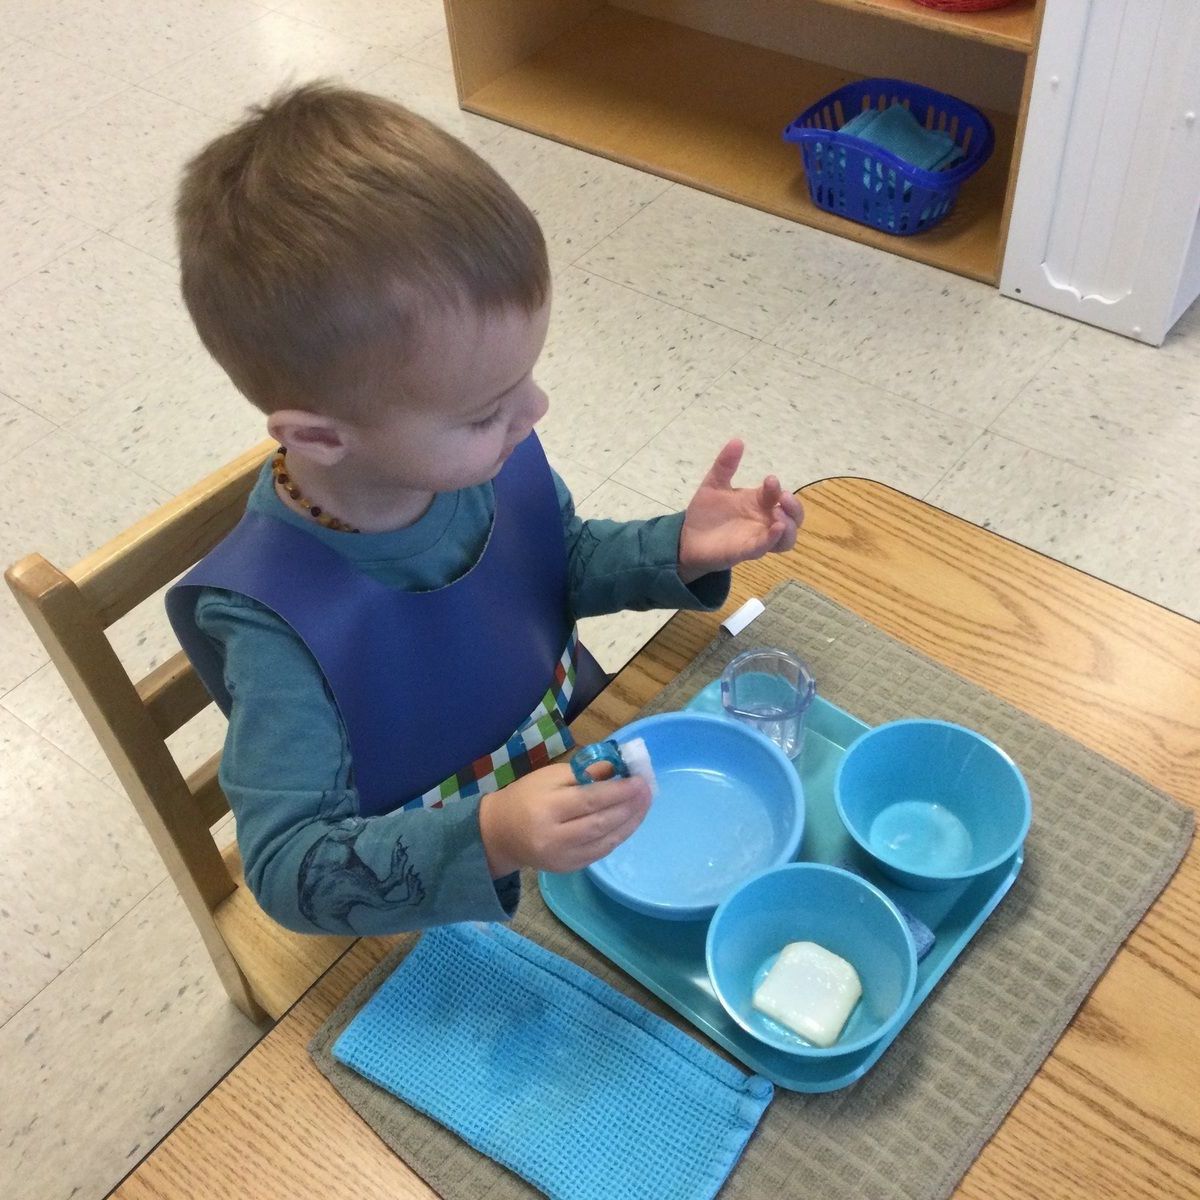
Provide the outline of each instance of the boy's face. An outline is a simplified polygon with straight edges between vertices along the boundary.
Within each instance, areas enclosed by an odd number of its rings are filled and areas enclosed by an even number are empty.
[[[522,442],[548,410],[548,400],[531,375],[545,342],[550,310],[549,302],[532,315],[516,306],[488,314],[471,309],[440,311],[426,319],[419,341],[397,377],[398,398],[378,420],[353,432],[352,456],[356,466],[374,476],[374,482],[442,493],[486,482],[497,474],[516,445]]]

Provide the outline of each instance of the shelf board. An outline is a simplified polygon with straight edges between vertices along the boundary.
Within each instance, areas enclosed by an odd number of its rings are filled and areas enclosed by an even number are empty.
[[[1006,8],[973,13],[943,12],[918,5],[914,0],[814,0],[815,3],[851,10],[939,32],[948,35],[1029,54],[1034,50],[1036,17],[1036,0],[1020,0]]]
[[[462,98],[467,109],[720,196],[990,284],[998,281],[1002,216],[1015,127],[1013,117],[988,113],[996,128],[996,149],[989,163],[962,187],[954,214],[931,231],[911,237],[895,237],[822,211],[810,201],[798,148],[782,141],[782,129],[806,107],[856,76],[839,70],[613,8],[603,8],[520,65]]]

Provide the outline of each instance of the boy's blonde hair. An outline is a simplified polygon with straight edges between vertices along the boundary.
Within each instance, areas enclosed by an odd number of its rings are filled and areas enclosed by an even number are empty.
[[[549,297],[549,272],[544,237],[531,211],[485,161],[456,138],[394,102],[364,93],[316,82],[278,95],[199,153],[185,168],[176,209],[183,296],[201,339],[238,388],[265,413],[287,406],[351,417],[370,416],[382,392],[394,393],[396,368],[403,362],[422,317],[434,309],[470,304],[485,312],[514,304],[534,313]]]

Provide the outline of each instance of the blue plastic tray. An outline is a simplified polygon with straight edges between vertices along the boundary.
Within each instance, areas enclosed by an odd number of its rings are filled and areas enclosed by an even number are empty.
[[[606,898],[581,871],[562,875],[542,873],[538,882],[546,904],[563,923],[688,1020],[747,1067],[789,1090],[824,1093],[846,1086],[863,1076],[877,1061],[1011,887],[1023,864],[1023,851],[993,871],[965,885],[941,891],[917,892],[902,888],[874,871],[842,827],[834,805],[833,782],[836,768],[845,750],[868,726],[818,696],[810,712],[806,745],[798,767],[805,789],[806,823],[800,859],[835,864],[850,863],[902,907],[922,919],[935,933],[935,945],[919,966],[915,996],[903,1020],[892,1035],[858,1053],[820,1060],[799,1060],[753,1039],[727,1015],[712,991],[705,964],[707,921],[669,922],[643,916]],[[718,688],[713,683],[687,707],[708,712],[721,712]]]

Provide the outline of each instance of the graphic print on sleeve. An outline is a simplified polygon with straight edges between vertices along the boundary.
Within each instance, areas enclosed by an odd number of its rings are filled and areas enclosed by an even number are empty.
[[[359,933],[349,919],[353,909],[360,906],[374,909],[393,908],[405,904],[420,905],[426,896],[420,874],[409,863],[408,850],[400,838],[393,847],[390,870],[382,879],[359,855],[355,845],[368,826],[362,820],[353,820],[333,829],[310,847],[301,862],[298,881],[300,910],[305,919],[322,928],[353,935]]]

